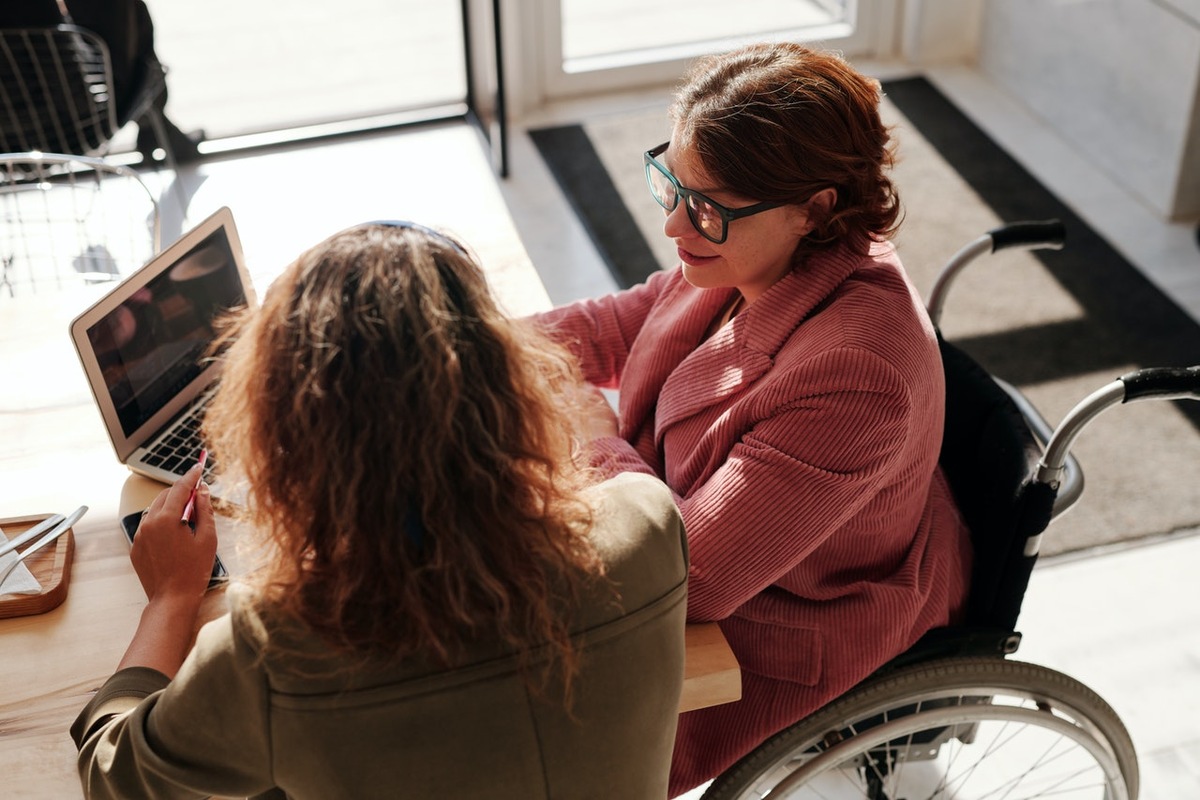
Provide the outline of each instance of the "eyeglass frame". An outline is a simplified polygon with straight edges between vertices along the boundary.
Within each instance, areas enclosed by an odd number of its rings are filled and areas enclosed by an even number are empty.
[[[659,205],[669,213],[673,212],[683,198],[688,218],[695,230],[708,240],[716,244],[722,244],[727,240],[730,222],[786,205],[782,202],[766,201],[740,208],[732,209],[720,204],[703,193],[684,187],[678,180],[656,157],[662,154],[670,145],[669,141],[645,152],[643,157],[644,163],[645,177],[652,196]],[[721,220],[722,224],[720,238],[715,238],[704,231],[695,216],[695,212],[687,198],[698,199],[712,208]],[[652,166],[672,184],[675,191],[675,202],[669,208],[660,198],[654,187],[650,171]]]

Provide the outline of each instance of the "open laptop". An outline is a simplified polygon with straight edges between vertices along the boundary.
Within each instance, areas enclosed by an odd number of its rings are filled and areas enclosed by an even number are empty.
[[[171,484],[196,463],[200,451],[199,420],[219,370],[208,357],[214,337],[213,320],[228,308],[255,305],[256,300],[243,259],[242,249],[230,210],[223,207],[157,255],[70,323],[70,334],[118,459],[136,473]]]

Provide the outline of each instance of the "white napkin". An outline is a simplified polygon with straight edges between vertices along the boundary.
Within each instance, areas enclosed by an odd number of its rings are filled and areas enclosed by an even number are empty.
[[[19,563],[0,586],[0,595],[15,594],[39,594],[43,591],[40,584],[28,569],[24,563]],[[11,563],[17,559],[19,553],[11,552],[0,557],[0,573],[4,572]],[[0,530],[0,544],[7,542],[7,537]]]

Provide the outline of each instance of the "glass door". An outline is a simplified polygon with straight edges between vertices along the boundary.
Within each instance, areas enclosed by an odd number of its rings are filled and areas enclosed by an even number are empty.
[[[209,139],[234,139],[285,131],[314,131],[376,127],[388,123],[460,111],[467,93],[462,6],[453,0],[343,0],[333,3],[305,0],[283,3],[260,0],[206,0],[201,4],[174,0],[146,0],[154,23],[156,51],[168,69],[169,115],[184,130],[203,129]]]
[[[685,4],[638,0],[541,0],[543,57],[542,71],[544,96],[551,99],[598,91],[625,89],[677,80],[688,59],[750,41],[779,39],[813,42],[842,51],[849,57],[875,56],[890,32],[890,4],[872,0],[692,0]]]

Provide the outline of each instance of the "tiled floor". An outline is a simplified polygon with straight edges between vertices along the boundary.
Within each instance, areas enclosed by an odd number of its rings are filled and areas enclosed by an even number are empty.
[[[180,177],[190,199],[186,222],[168,193],[166,236],[223,204],[234,208],[251,268],[260,289],[296,252],[345,225],[371,218],[410,218],[460,231],[496,269],[497,279],[515,314],[612,289],[612,280],[526,137],[518,131],[512,140],[513,178],[499,185],[492,175],[473,130],[453,125],[209,162],[188,170]],[[1200,796],[1200,612],[1200,593],[1193,578],[1200,565],[1200,535],[1180,531],[1169,540],[1037,567],[1021,624],[1026,637],[1020,657],[1063,670],[1099,691],[1125,720],[1140,752],[1145,798]],[[931,77],[1029,167],[1190,312],[1200,320],[1200,260],[1192,226],[1164,224],[1076,160],[1069,147],[969,70],[940,70]],[[654,93],[555,109],[534,122],[574,119],[618,105],[662,102]],[[69,353],[57,348],[45,358],[62,360],[66,373],[75,368]],[[75,383],[62,386],[66,401],[80,402]]]

